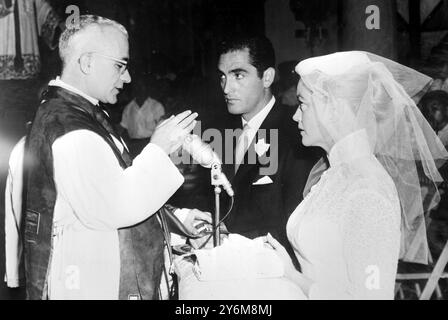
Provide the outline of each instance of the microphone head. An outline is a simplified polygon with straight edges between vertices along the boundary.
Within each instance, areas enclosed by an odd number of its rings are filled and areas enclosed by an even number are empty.
[[[221,169],[221,164],[215,163],[214,163],[211,168],[211,177],[212,185],[218,186],[222,186],[229,196],[232,197],[234,196],[234,192],[232,188],[231,184]]]
[[[191,134],[186,137],[182,146],[184,150],[188,152],[192,157],[196,161],[202,166],[207,168],[211,167],[213,163],[217,163],[221,164],[219,158],[210,146],[202,141],[199,136],[195,135],[196,134]]]

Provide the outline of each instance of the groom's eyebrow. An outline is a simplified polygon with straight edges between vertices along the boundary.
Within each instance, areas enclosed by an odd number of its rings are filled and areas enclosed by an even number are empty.
[[[230,69],[230,73],[234,74],[241,73],[248,73],[248,71],[246,69],[242,68],[236,68],[231,70]]]

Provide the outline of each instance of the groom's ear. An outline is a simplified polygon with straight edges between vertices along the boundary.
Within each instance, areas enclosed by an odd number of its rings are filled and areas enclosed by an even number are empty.
[[[276,72],[274,68],[270,67],[266,69],[263,74],[263,79],[262,77],[264,87],[267,88],[271,87],[271,86],[275,79],[275,76]]]

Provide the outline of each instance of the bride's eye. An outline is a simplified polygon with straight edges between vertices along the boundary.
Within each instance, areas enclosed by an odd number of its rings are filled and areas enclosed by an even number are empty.
[[[303,103],[300,99],[300,98],[297,99],[298,103],[298,107],[302,113],[307,110],[307,105]]]

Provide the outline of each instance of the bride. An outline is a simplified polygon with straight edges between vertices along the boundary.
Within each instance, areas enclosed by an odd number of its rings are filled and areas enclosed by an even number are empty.
[[[268,235],[267,240],[283,261],[286,277],[298,285],[308,299],[393,299],[398,260],[427,263],[428,253],[418,172],[424,172],[434,188],[442,179],[433,160],[446,159],[448,155],[443,146],[412,100],[430,84],[430,78],[390,60],[365,52],[342,52],[325,56],[307,59],[297,65],[296,71],[301,77],[297,92],[300,105],[294,117],[301,132],[304,146],[319,146],[327,152],[329,167],[290,217],[287,226],[287,233],[301,266],[301,272],[296,269],[286,251],[277,240]],[[309,178],[318,178],[324,162],[320,162],[312,171]]]

